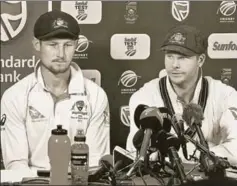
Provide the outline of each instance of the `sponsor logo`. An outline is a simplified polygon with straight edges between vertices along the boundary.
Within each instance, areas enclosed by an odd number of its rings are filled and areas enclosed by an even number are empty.
[[[44,115],[40,113],[37,109],[32,106],[29,106],[29,113],[31,117],[33,123],[34,122],[38,122],[46,119]]]
[[[124,60],[146,59],[149,57],[150,53],[150,37],[146,34],[116,34],[111,37],[110,45],[110,52],[111,56],[113,59]]]
[[[136,53],[136,49],[137,39],[136,37],[133,37],[129,38],[124,38],[124,42],[126,47],[127,47],[127,51],[126,49],[125,53],[128,57],[129,56],[134,56]]]
[[[188,17],[189,13],[189,9],[190,5],[189,6],[189,1],[173,1],[172,3],[171,10],[173,18],[177,19],[176,20],[180,22],[184,20]]]
[[[233,23],[235,22],[235,18],[234,14],[236,11],[236,6],[237,6],[235,2],[236,1],[222,1],[219,6],[218,11],[217,9],[217,14],[220,15],[220,23]]]
[[[75,50],[74,59],[88,59],[88,55],[87,51],[89,47],[90,43],[94,43],[92,41],[88,40],[86,36],[82,35],[79,35],[79,36],[76,48]]]
[[[130,70],[126,70],[128,71],[123,72],[118,82],[118,87],[121,83],[122,84],[124,88],[121,89],[121,93],[124,94],[130,94],[134,93],[137,89],[133,87],[137,84],[137,82],[140,77],[141,76],[139,76],[134,72]]]
[[[71,118],[74,119],[78,119],[76,120],[81,121],[83,119],[87,119],[88,114],[87,110],[87,106],[83,100],[80,100],[76,102],[72,105],[71,112]]]
[[[1,40],[2,42],[6,42],[13,39],[14,38],[22,31],[26,23],[27,17],[27,2],[25,1],[4,1],[2,2],[1,3],[1,24],[0,22],[1,28]],[[14,24],[17,20],[19,23],[18,25]]]
[[[127,24],[134,24],[138,18],[137,11],[137,2],[127,2],[126,5],[126,14],[124,16],[125,19]]]
[[[101,86],[101,74],[98,70],[92,69],[94,70],[87,69],[86,70],[82,70],[83,75],[87,78],[91,80],[97,84],[97,85]]]
[[[0,77],[0,82],[3,83],[15,82],[19,81],[22,77],[21,78],[22,73],[21,75],[17,70],[17,69],[24,68],[34,68],[35,66],[40,60],[38,58],[37,60],[35,56],[31,56],[33,57],[29,59],[22,59],[16,58],[12,55],[8,57],[10,58],[4,59],[0,59],[1,63],[1,69],[5,69],[3,70],[1,70]],[[14,69],[14,70],[12,69],[13,67]]]
[[[61,10],[71,15],[76,18],[79,24],[97,24],[101,21],[102,17],[102,5],[101,1],[62,1],[61,4]]]
[[[208,39],[208,54],[210,58],[215,59],[226,59],[237,58],[237,33],[214,33],[210,35]]]
[[[130,115],[129,106],[127,105],[125,106],[121,106],[120,109],[120,119],[121,121],[124,125],[129,127],[130,125]]]
[[[230,68],[223,68],[221,71],[221,80],[224,84],[229,85],[230,85],[231,77],[232,73],[232,69]]]

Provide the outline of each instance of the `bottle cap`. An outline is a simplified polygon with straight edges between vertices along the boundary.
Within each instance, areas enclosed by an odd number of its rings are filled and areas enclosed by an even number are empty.
[[[78,141],[85,142],[86,140],[86,136],[84,135],[84,131],[80,129],[79,130],[78,128],[77,133],[74,137],[74,141]]]
[[[62,125],[57,125],[57,128],[52,130],[51,133],[54,135],[67,135],[67,130],[62,128]]]

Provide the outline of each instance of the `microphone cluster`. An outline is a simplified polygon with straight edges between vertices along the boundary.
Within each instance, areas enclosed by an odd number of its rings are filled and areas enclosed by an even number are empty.
[[[191,160],[188,156],[186,144],[188,141],[195,145],[196,149],[200,151],[200,156],[198,160],[199,161],[201,170],[210,178],[216,177],[225,176],[225,169],[231,167],[230,164],[226,158],[217,157],[214,153],[210,151],[207,141],[205,139],[201,128],[204,117],[202,107],[196,104],[191,103],[184,106],[183,115],[172,114],[166,107],[150,107],[146,105],[139,105],[136,109],[134,115],[134,120],[138,130],[134,136],[133,140],[133,144],[137,151],[137,157],[124,174],[119,179],[130,179],[134,174],[142,177],[141,172],[148,174],[160,181],[165,172],[170,178],[167,185],[180,185],[184,183],[193,181],[192,177],[185,173],[181,158],[179,156],[178,152],[181,147],[184,156],[187,160]],[[116,180],[118,177],[118,171],[123,163],[122,160],[118,161],[114,167],[112,165],[113,160],[111,155],[101,157],[100,164],[101,168],[89,177],[89,181],[97,181],[105,177],[110,183],[112,185],[116,185]],[[150,161],[150,155],[155,152],[158,154],[157,161]],[[185,131],[184,129],[185,123],[188,127]],[[166,170],[167,166],[171,172]],[[197,136],[199,140],[195,140]],[[172,128],[175,134],[171,131]],[[170,159],[168,162],[166,158]]]
[[[156,107],[151,107],[144,105],[139,105],[136,109],[134,115],[134,121],[139,130],[138,130],[133,139],[133,144],[138,152],[137,158],[130,170],[126,173],[126,177],[130,177],[138,168],[144,168],[144,172],[150,173],[151,162],[149,162],[149,157],[152,152],[157,151],[159,152],[159,164],[163,168],[167,164],[165,157],[169,158],[168,167],[172,169],[174,172],[173,176],[169,183],[172,184],[181,184],[192,180],[193,179],[186,175],[180,158],[178,152],[181,146],[184,156],[187,160],[191,160],[188,156],[186,144],[188,142],[192,142],[201,153],[199,160],[201,170],[210,178],[220,176],[225,176],[225,169],[231,167],[227,159],[215,156],[215,154],[209,150],[208,144],[204,137],[201,127],[204,117],[202,108],[197,104],[191,103],[184,106],[183,115],[172,114],[167,108],[163,107],[158,108]],[[188,127],[185,131],[184,126],[185,122]],[[172,127],[175,133],[175,134],[170,133]],[[199,140],[195,140],[196,134]]]

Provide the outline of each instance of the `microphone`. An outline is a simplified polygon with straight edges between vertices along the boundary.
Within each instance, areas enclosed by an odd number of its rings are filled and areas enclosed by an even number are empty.
[[[163,118],[158,108],[154,107],[150,107],[144,108],[147,106],[140,106],[140,104],[136,110],[134,117],[134,121],[136,121],[136,124],[138,128],[142,129],[143,132],[144,130],[144,134],[140,150],[139,156],[137,160],[127,173],[126,176],[126,177],[130,177],[133,172],[141,163],[145,161],[145,159],[152,134],[162,129],[163,122]],[[141,130],[136,133],[138,137],[142,136]],[[133,143],[135,140],[136,139],[133,139]],[[137,138],[139,139],[138,141],[142,138]],[[136,115],[136,114],[140,114],[141,115]]]
[[[173,128],[181,142],[182,151],[185,158],[185,159],[189,160],[187,150],[186,141],[184,137],[184,122],[182,116],[178,114],[174,114],[176,115],[173,115],[172,120],[172,124]]]
[[[148,108],[148,106],[143,104],[140,104],[140,106],[139,104],[135,110],[134,115],[134,123],[136,124],[137,128],[140,128],[140,126],[138,125],[140,118],[142,112],[147,108]]]
[[[105,176],[106,173],[110,173],[113,172],[113,156],[109,154],[108,155],[104,155],[99,161],[100,168],[96,171],[95,172],[94,174],[90,175],[89,176],[88,181],[91,182],[95,182],[99,180],[104,176]],[[112,180],[113,182],[115,176],[113,175],[109,175],[109,179],[110,181]]]
[[[203,133],[201,129],[202,121],[204,118],[203,114],[203,110],[201,106],[197,104],[193,103],[191,103],[184,106],[183,115],[183,117],[189,127],[196,131],[197,135],[198,135],[200,144],[204,147],[209,151],[209,147],[207,142],[204,137]],[[215,164],[214,159],[207,154],[202,152],[201,151],[199,162],[200,160],[201,166],[201,168],[205,173],[210,175],[210,174],[215,168]]]
[[[141,149],[142,144],[144,136],[144,130],[143,129],[139,129],[136,133],[133,138],[133,144],[136,149],[139,150]]]
[[[197,133],[201,144],[207,148],[209,148],[208,145],[208,144],[204,137],[203,133],[201,129],[202,121],[204,118],[203,114],[203,110],[201,106],[197,104],[193,103],[191,103],[184,106],[183,114],[183,118],[190,127],[195,129]]]
[[[162,130],[163,122],[163,118],[158,108],[154,107],[149,107],[142,112],[140,116],[140,121],[139,119],[138,124],[145,132],[142,144],[140,151],[140,155],[139,159],[143,161],[145,160],[146,152],[148,148],[152,133],[158,131]]]
[[[171,164],[175,171],[177,175],[176,176],[180,179],[181,183],[185,183],[187,182],[187,178],[185,172],[184,173],[184,168],[182,164],[182,162],[177,152],[177,147],[180,146],[180,140],[176,137],[172,135],[167,138],[167,144],[169,145],[168,150],[168,155],[171,162]]]
[[[180,139],[173,135],[164,131],[160,131],[157,135],[157,146],[163,156],[168,156],[171,163],[171,169],[173,169],[175,173],[174,177],[172,178],[171,179],[172,183],[171,185],[175,184],[172,182],[178,181],[182,183],[186,183],[188,180],[186,175],[184,171],[184,166],[183,168],[182,162],[179,156],[177,151],[179,150],[180,146]],[[180,180],[178,180],[174,178],[178,178]]]
[[[172,114],[171,113],[168,109],[169,108],[163,107],[159,107],[158,110],[160,111],[160,115],[163,119],[162,130],[167,131],[165,132],[170,132],[172,126],[171,117]],[[138,150],[140,150],[144,136],[144,131],[143,129],[139,129],[136,133],[133,138],[133,143],[134,147]],[[137,110],[137,112],[135,111],[134,120],[135,121],[138,128],[140,128],[140,123],[139,119],[140,119],[136,114],[136,113],[140,115],[141,115],[142,112],[140,111],[143,110],[144,112],[145,108],[144,105],[139,105],[139,108],[135,110]],[[155,140],[156,136],[154,135],[152,135],[151,138],[151,147],[155,147],[156,145],[155,143],[154,145],[156,138]],[[156,150],[153,148],[149,148],[149,150]],[[145,107],[148,108],[148,106]],[[155,118],[154,118],[155,120],[157,119]]]

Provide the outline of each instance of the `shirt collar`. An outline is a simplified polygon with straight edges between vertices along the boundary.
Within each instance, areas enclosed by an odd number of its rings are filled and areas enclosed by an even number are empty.
[[[71,94],[83,94],[85,93],[84,80],[83,74],[81,69],[80,68],[75,62],[71,62],[70,68],[71,70],[71,75],[69,84],[68,89],[68,93]],[[41,67],[40,62],[38,62],[35,67],[34,70],[35,77],[37,82],[42,86],[42,88],[46,90],[46,88],[43,79],[41,69],[40,67],[39,69],[40,65]]]
[[[179,100],[178,99],[178,97],[173,88],[170,81],[168,76],[166,76],[166,82],[167,82],[166,84],[169,95],[172,102],[175,101]],[[198,82],[195,89],[194,95],[191,101],[193,103],[198,103],[200,93],[201,89],[202,81],[202,71],[201,74],[199,78]]]

